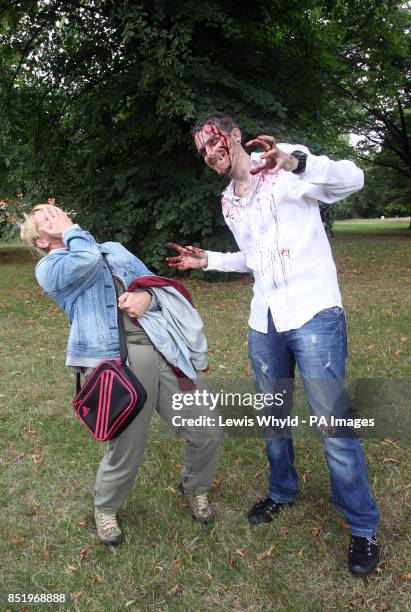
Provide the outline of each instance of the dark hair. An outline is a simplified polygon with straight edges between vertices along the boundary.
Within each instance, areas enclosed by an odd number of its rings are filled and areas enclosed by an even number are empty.
[[[191,133],[194,138],[195,134],[202,130],[205,125],[209,124],[213,125],[217,127],[221,130],[227,133],[231,133],[232,130],[239,127],[232,117],[223,113],[215,112],[196,122],[191,129]]]

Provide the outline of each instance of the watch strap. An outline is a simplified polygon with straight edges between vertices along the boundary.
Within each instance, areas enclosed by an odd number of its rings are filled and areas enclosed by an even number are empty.
[[[292,170],[292,173],[296,174],[300,174],[304,173],[306,168],[307,154],[302,151],[298,150],[294,150],[291,155],[298,160],[298,164],[296,169]]]

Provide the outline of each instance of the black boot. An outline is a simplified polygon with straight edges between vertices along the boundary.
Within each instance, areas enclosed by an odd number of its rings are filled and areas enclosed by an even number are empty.
[[[293,505],[291,502],[283,503],[277,502],[268,497],[265,498],[265,499],[257,501],[248,514],[248,519],[251,524],[265,523],[269,523],[280,510],[285,507]]]
[[[357,576],[365,576],[372,572],[376,567],[379,561],[379,548],[375,536],[371,537],[362,537],[353,535],[351,538],[348,554],[348,563],[350,571]]]

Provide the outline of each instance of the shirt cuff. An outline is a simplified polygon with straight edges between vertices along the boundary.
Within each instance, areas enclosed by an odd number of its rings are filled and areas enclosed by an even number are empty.
[[[203,271],[216,270],[218,270],[221,264],[221,254],[218,252],[206,251],[206,252],[208,259],[207,267],[202,268]]]

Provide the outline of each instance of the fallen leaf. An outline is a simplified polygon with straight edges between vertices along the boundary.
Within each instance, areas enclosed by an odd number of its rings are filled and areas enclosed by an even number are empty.
[[[304,555],[304,547],[302,547],[298,553],[298,557],[302,558]]]
[[[383,459],[383,463],[401,463],[401,461],[395,458],[391,457],[386,457]]]
[[[395,446],[396,448],[400,448],[399,447],[395,440],[389,438],[385,438],[382,443],[382,444]]]
[[[235,551],[238,555],[244,558],[245,556],[245,549],[243,548],[236,548]]]
[[[15,545],[24,543],[26,539],[14,537],[11,537],[9,541],[10,541],[10,543]]]
[[[180,586],[177,584],[171,588],[168,592],[169,595],[171,596],[175,596],[181,593],[182,592]]]
[[[169,486],[164,489],[165,492],[169,492],[175,494],[177,493],[176,489],[170,486]]]
[[[182,563],[181,559],[176,559],[172,562],[172,566],[173,565],[178,568],[180,567]]]
[[[313,527],[309,529],[310,532],[313,537],[317,537],[320,533],[321,531],[321,527]]]
[[[221,485],[221,480],[214,479],[212,483],[212,487],[215,489],[220,487]]]
[[[376,610],[382,611],[389,610],[390,608],[390,606],[384,601],[380,601],[376,606]]]
[[[47,547],[45,546],[44,545],[43,552],[43,559],[46,563],[47,562],[50,560],[50,553]]]
[[[79,592],[75,592],[74,595],[74,599],[77,599],[81,597],[82,593],[82,591],[77,591]]]
[[[359,607],[363,605],[364,601],[363,599],[355,599],[350,602],[352,607]]]
[[[256,556],[256,560],[259,561],[265,558],[271,557],[274,546],[271,547],[266,551],[259,553]]]
[[[91,582],[94,583],[102,582],[103,579],[102,578],[100,575],[92,575],[90,579]]]
[[[77,567],[74,565],[70,565],[69,563],[68,567],[69,571],[73,572],[76,571],[77,571]]]
[[[79,522],[78,525],[83,526],[87,526],[89,524],[87,520],[83,520]]]
[[[82,550],[80,554],[80,559],[83,561],[88,559],[90,548],[91,547],[87,544]]]
[[[406,343],[408,339],[406,338],[408,337],[402,336],[400,339],[401,342]]]
[[[411,580],[411,572],[409,572],[404,574],[400,577],[403,578],[405,580]]]

